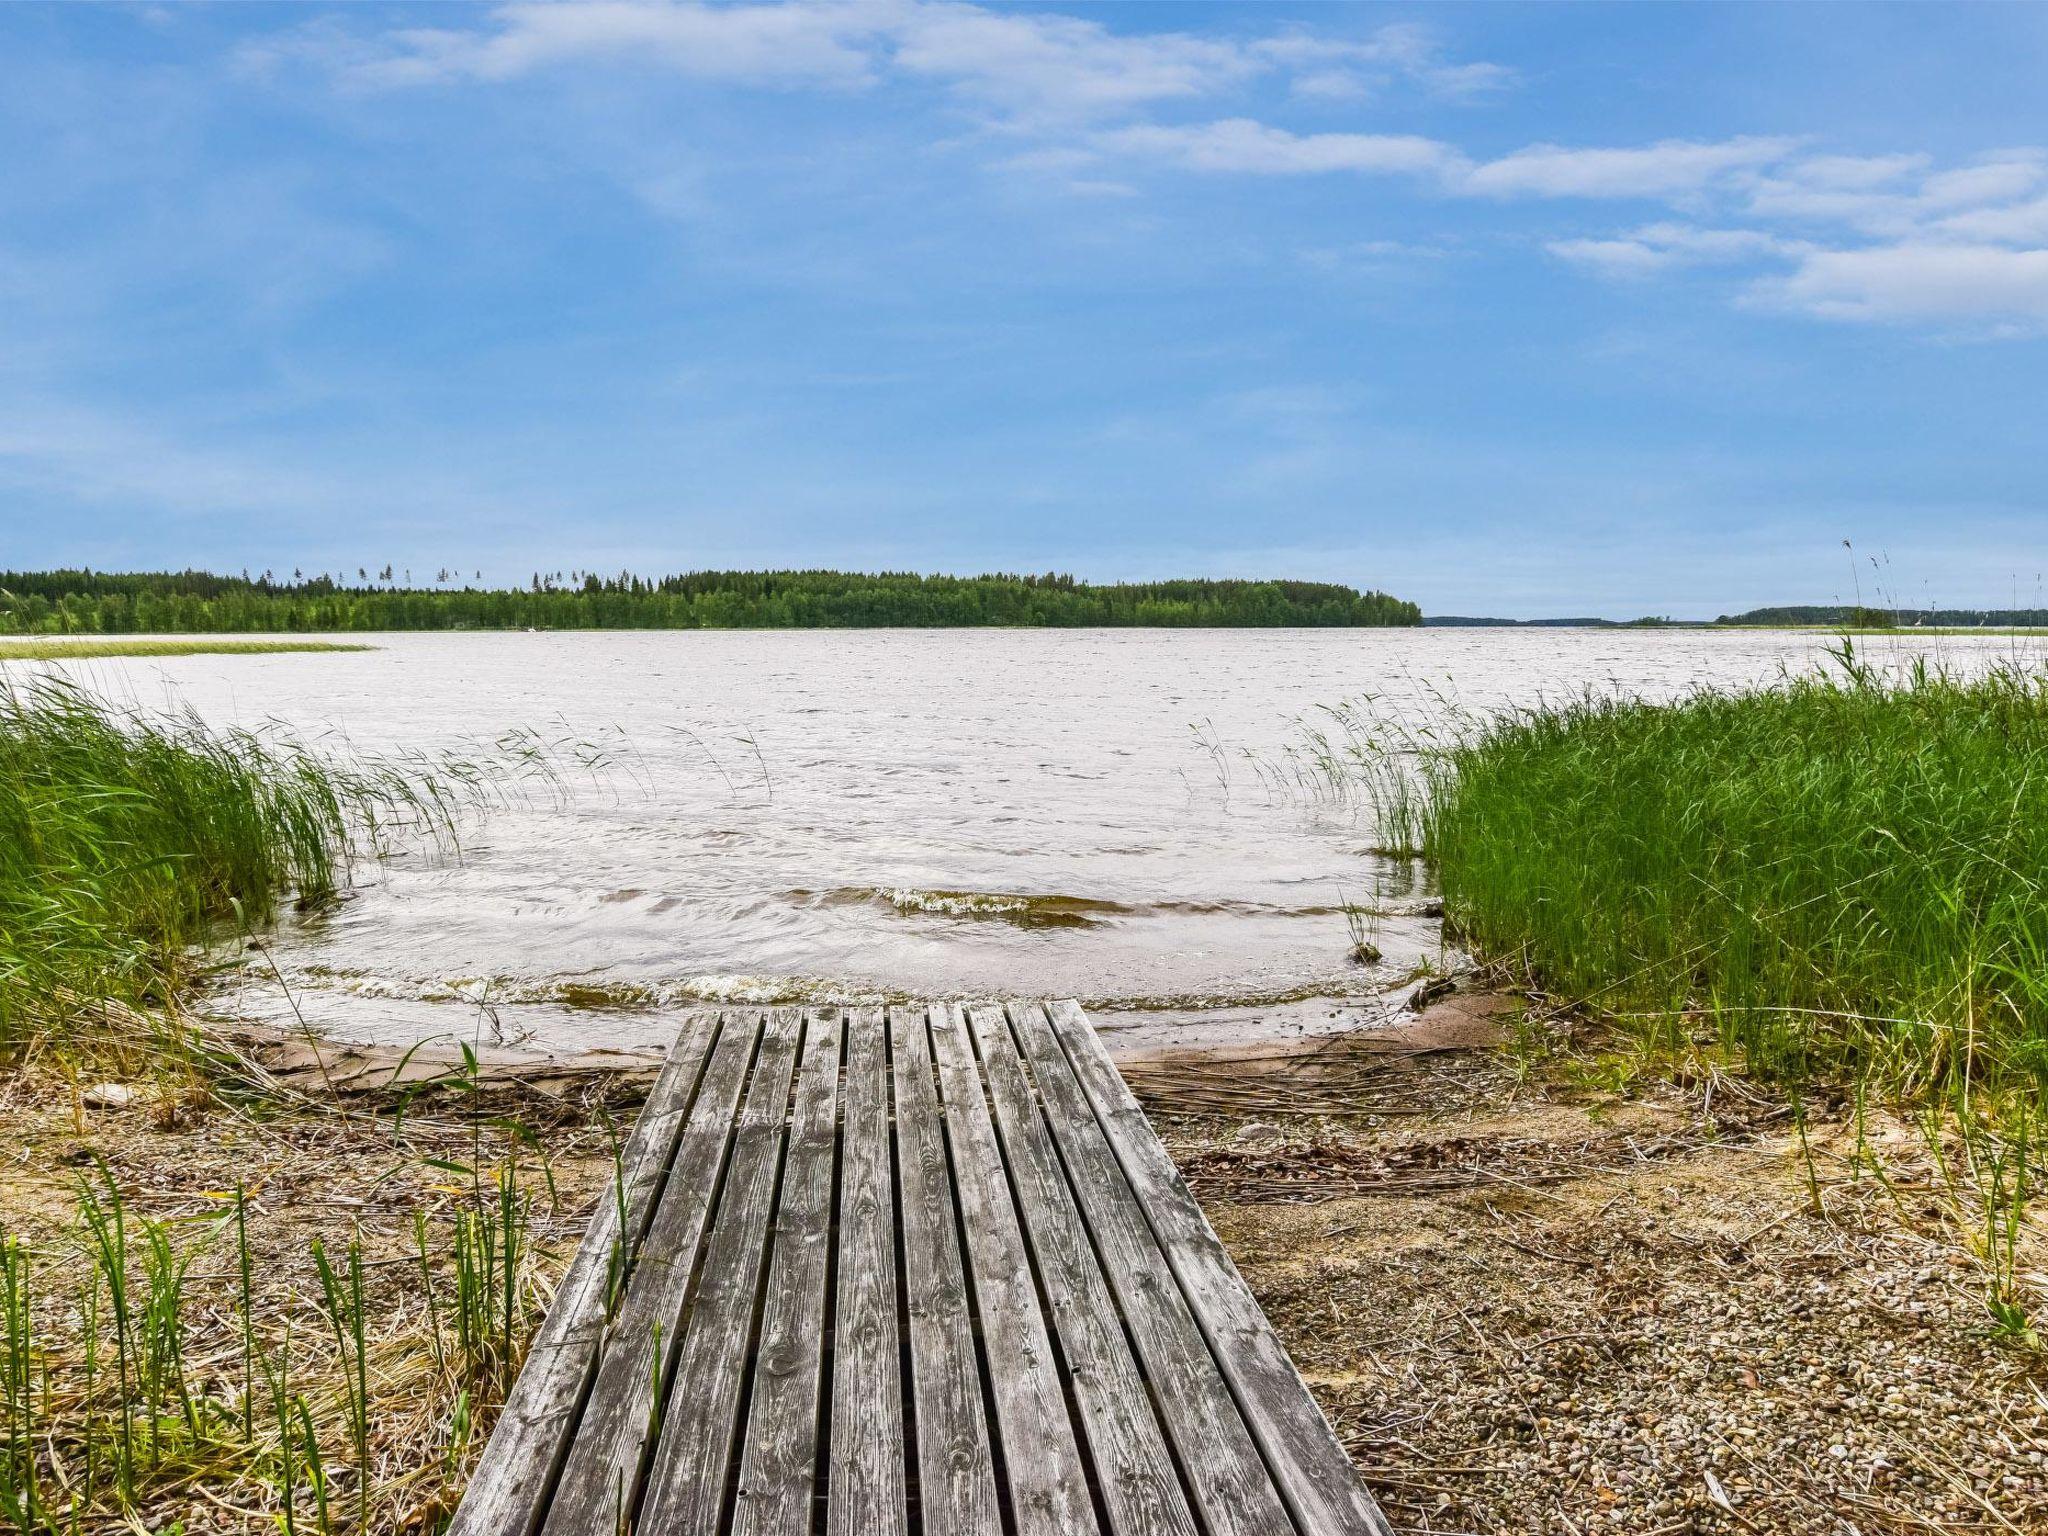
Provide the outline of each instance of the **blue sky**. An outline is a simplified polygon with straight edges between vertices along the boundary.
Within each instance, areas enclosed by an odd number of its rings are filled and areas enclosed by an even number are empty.
[[[948,0],[846,0],[846,4],[0,7],[0,566],[458,569],[521,582],[533,570],[782,565],[1325,577],[1388,588],[1439,612],[1710,615],[1759,603],[1848,596],[1852,556],[1904,602],[2040,603],[2048,527],[2048,7],[977,6]]]

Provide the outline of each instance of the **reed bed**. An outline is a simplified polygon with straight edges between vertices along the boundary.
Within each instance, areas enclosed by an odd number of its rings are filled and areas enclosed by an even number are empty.
[[[335,894],[357,856],[397,836],[453,840],[460,812],[510,780],[500,766],[425,760],[366,762],[323,755],[275,733],[208,730],[190,715],[150,715],[105,701],[64,678],[42,676],[0,685],[0,1051],[14,1057],[33,1042],[53,1042],[74,1052],[113,1042],[95,1032],[107,1009],[169,1009],[206,941],[247,931],[271,919],[287,899],[312,908]]]
[[[1926,661],[1875,667],[1844,636],[1829,668],[1740,695],[1703,690],[1666,704],[1595,695],[1481,719],[1446,710],[1423,731],[1391,727],[1370,708],[1331,711],[1306,728],[1298,751],[1267,771],[1292,786],[1351,801],[1369,815],[1386,850],[1421,853],[1439,880],[1448,928],[1467,948],[1554,1007],[1599,1018],[1609,1042],[1640,1062],[1710,1083],[1731,1062],[1783,1091],[1803,1143],[1810,1105],[1861,1118],[1877,1102],[1918,1119],[1956,1226],[1985,1270],[1987,1299],[2000,1326],[2029,1333],[2019,1279],[2029,1203],[2045,1172],[2039,1131],[2048,1095],[2048,673],[2011,658],[1971,676]]]
[[[472,759],[418,756],[373,760],[319,753],[278,732],[210,731],[193,717],[148,715],[107,702],[56,676],[0,686],[0,1054],[0,1135],[21,1147],[0,1213],[0,1527],[45,1536],[139,1531],[432,1531],[445,1523],[491,1415],[517,1372],[558,1256],[534,1234],[533,1153],[551,1218],[561,1214],[552,1165],[521,1121],[485,1111],[476,1059],[398,1092],[390,1117],[301,1100],[184,1025],[179,993],[221,940],[253,932],[289,902],[314,909],[338,892],[357,860],[421,838],[453,848],[461,817],[540,782],[560,792],[565,758],[601,777],[611,764],[602,745],[510,732]],[[470,1107],[461,1122],[407,1115],[407,1105],[454,1095]]]
[[[1839,669],[1742,696],[1703,692],[1668,705],[1599,698],[1514,714],[1458,741],[1429,762],[1430,791],[1416,819],[1452,922],[1485,954],[1517,960],[1550,991],[1596,1008],[1652,1038],[1703,1021],[1765,1076],[1862,1081],[1904,1101],[1994,1099],[2016,1109],[2038,1108],[2048,1090],[2048,674],[2006,665],[1968,679],[1922,663],[1896,675],[1867,665],[1845,644]]]

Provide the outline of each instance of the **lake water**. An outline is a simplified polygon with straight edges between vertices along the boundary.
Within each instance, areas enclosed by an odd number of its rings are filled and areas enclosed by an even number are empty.
[[[1020,994],[1080,996],[1126,1042],[1324,1028],[1380,1011],[1440,943],[1415,869],[1378,855],[1362,813],[1295,793],[1257,766],[1280,764],[1322,707],[1370,696],[1379,711],[1413,722],[1458,706],[1482,711],[1596,687],[1664,697],[1701,684],[1754,684],[1819,660],[1820,638],[1749,632],[1371,630],[561,633],[374,636],[367,653],[110,659],[63,669],[134,703],[188,705],[210,722],[283,726],[333,751],[467,753],[517,727],[552,742],[564,783],[471,824],[458,858],[419,849],[362,871],[352,900],[279,933],[273,952],[285,986],[255,965],[227,981],[213,1006],[259,1018],[303,1017],[337,1036],[393,1042],[448,1035],[558,1048],[644,1048],[664,1043],[670,1010],[697,1004]],[[1354,964],[1342,901],[1376,907],[1380,965]],[[1950,654],[2009,654],[2012,640],[1948,641]]]

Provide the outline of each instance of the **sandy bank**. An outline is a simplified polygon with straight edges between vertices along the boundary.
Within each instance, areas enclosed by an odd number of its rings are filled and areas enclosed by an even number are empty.
[[[1632,1534],[2048,1531],[2048,1389],[2037,1350],[1994,1341],[1940,1182],[1910,1128],[1884,1121],[1873,1128],[1893,1176],[1889,1192],[1857,1166],[1847,1125],[1818,1128],[1810,1183],[1785,1106],[1728,1078],[1691,1089],[1611,1080],[1594,1051],[1531,1052],[1506,998],[1456,995],[1405,1021],[1338,1035],[1123,1052],[1118,1063],[1397,1528],[1431,1534],[1625,1531]],[[448,1388],[433,1367],[411,1222],[463,1198],[446,1167],[471,1158],[477,1102],[528,1126],[538,1296],[571,1249],[611,1167],[604,1121],[629,1105],[653,1064],[626,1054],[481,1051],[478,1072],[496,1098],[416,1098],[401,1131],[359,1095],[446,1076],[463,1065],[459,1047],[437,1044],[401,1062],[372,1051],[248,1034],[238,1042],[307,1098],[254,1113],[149,1091],[76,1120],[63,1083],[45,1072],[18,1073],[0,1093],[0,1136],[17,1149],[0,1179],[4,1225],[61,1253],[81,1171],[103,1156],[139,1221],[218,1215],[222,1191],[247,1183],[266,1318],[298,1317],[309,1387],[335,1368],[311,1305],[310,1238],[361,1235],[384,1325],[377,1347],[383,1529],[424,1529],[456,1498],[488,1415],[456,1434]],[[256,1532],[270,1490],[223,1465],[160,1490],[144,1512],[198,1532]],[[233,1377],[238,1344],[204,1313],[191,1352],[216,1377]],[[229,1252],[215,1245],[196,1261],[200,1283],[227,1284]],[[2032,1234],[2024,1262],[2045,1267]]]

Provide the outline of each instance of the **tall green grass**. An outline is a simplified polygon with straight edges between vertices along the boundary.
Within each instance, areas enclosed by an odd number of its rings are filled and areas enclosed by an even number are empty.
[[[1741,696],[1702,692],[1667,705],[1598,698],[1517,713],[1468,732],[1424,761],[1429,790],[1414,812],[1424,853],[1436,864],[1449,917],[1480,953],[1521,962],[1550,990],[1651,1031],[1706,1023],[1764,1074],[1873,1079],[1906,1099],[2016,1093],[2038,1104],[2048,1086],[2048,675],[2009,665],[1969,678],[1920,663],[1898,675],[1867,666],[1845,642],[1838,669]]]
[[[143,1009],[171,1001],[195,945],[226,928],[263,922],[289,897],[315,903],[335,890],[358,839],[397,824],[448,831],[464,786],[447,775],[344,765],[272,737],[208,730],[191,717],[150,716],[108,703],[59,678],[0,684],[0,1052],[52,1035],[76,1041],[106,1016],[105,1002]]]
[[[1985,1302],[2000,1333],[2038,1343],[2021,1245],[2048,1143],[2048,753],[2048,672],[2012,660],[1970,676],[1918,661],[1899,670],[1871,667],[1844,636],[1833,669],[1739,695],[1703,690],[1668,704],[1592,696],[1483,719],[1442,707],[1426,725],[1391,723],[1369,702],[1304,720],[1296,749],[1267,770],[1276,782],[1368,813],[1383,851],[1426,857],[1440,882],[1448,930],[1481,959],[1527,981],[1569,1012],[1604,1020],[1610,1041],[1644,1068],[1734,1064],[1782,1087],[1806,1156],[1811,1199],[1822,1200],[1807,1134],[1809,1105],[1833,1097],[1855,1104],[1856,1162],[1890,1190],[1894,1181],[1864,1131],[1866,1106],[1887,1103],[1918,1128],[1942,1209],[1982,1272]]]

